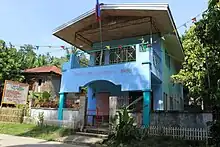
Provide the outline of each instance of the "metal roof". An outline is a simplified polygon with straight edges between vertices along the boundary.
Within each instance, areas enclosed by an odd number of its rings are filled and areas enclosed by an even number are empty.
[[[103,41],[118,40],[118,39],[127,38],[135,36],[140,36],[149,34],[149,24],[147,24],[147,17],[153,17],[155,25],[157,29],[153,30],[153,33],[160,33],[161,35],[165,35],[173,31],[176,27],[169,8],[168,4],[160,3],[139,3],[137,4],[107,4],[101,5],[102,18],[103,24],[102,28],[104,33]],[[98,42],[100,39],[100,35],[98,31],[99,24],[95,21],[95,8],[89,11],[66,23],[60,26],[53,31],[53,35],[85,51],[91,49],[92,44]],[[177,57],[183,59],[183,54],[182,47],[177,30],[171,39],[178,47],[180,51],[181,56]],[[120,28],[114,28],[109,29],[109,25],[112,18],[114,18],[116,23],[115,26],[119,25],[120,20],[124,26]],[[124,25],[129,24],[128,17],[132,20],[134,25]],[[143,21],[145,18],[146,22]]]

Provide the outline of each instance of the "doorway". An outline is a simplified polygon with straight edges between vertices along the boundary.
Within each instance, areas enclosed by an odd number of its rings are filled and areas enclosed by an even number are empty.
[[[108,92],[101,92],[97,94],[96,107],[96,118],[95,118],[96,120],[95,121],[97,126],[108,126],[109,124],[109,101],[110,93]]]

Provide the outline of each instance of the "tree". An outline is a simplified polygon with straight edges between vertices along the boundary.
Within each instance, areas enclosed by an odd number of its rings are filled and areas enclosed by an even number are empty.
[[[23,62],[22,67],[22,69],[25,69],[37,67],[50,65],[54,65],[61,68],[61,66],[63,63],[68,61],[67,58],[68,57],[64,57],[58,58],[50,55],[50,53],[46,53],[46,55],[42,54],[37,55],[35,51],[37,50],[31,45],[23,45],[23,47],[22,45],[18,51],[18,58],[21,58]]]
[[[35,65],[37,58],[37,54],[35,52],[35,48],[31,45],[24,45],[23,47],[22,45],[18,51],[18,55],[17,57],[21,59],[22,59],[23,63],[22,65],[22,69],[26,69],[30,68],[35,67]]]
[[[21,74],[21,68],[23,63],[22,58],[18,58],[18,53],[16,49],[14,48],[8,47],[6,46],[4,41],[0,40],[0,79],[1,85],[3,85],[5,80],[9,80],[22,81],[24,77]]]
[[[189,90],[190,96],[194,98],[195,102],[198,101],[203,101],[206,106],[211,106],[215,105],[219,101],[218,94],[219,96],[218,82],[220,78],[220,25],[219,27],[220,21],[220,9],[218,0],[210,0],[208,8],[203,14],[203,18],[194,25],[190,30],[186,32],[185,36],[183,36],[183,44],[185,56],[185,60],[183,64],[183,67],[178,74],[173,76],[174,81],[183,83]]]
[[[198,38],[200,42],[206,50],[206,59],[207,75],[208,91],[207,96],[208,94],[208,98],[212,100],[212,105],[216,105],[219,100],[217,96],[219,91],[218,88],[218,82],[220,78],[220,25],[219,27],[220,21],[220,11],[219,0],[209,0],[209,2],[208,9],[203,13],[203,17],[202,18],[196,25],[196,30],[195,28],[196,35]]]
[[[71,48],[70,50],[66,49],[66,56],[60,58],[52,56],[48,53],[46,55],[42,54],[37,55],[35,51],[35,48],[31,45],[25,45],[21,46],[18,50],[11,45],[10,44],[8,48],[4,41],[0,40],[0,84],[3,84],[5,80],[10,80],[21,81],[25,78],[22,75],[21,71],[25,69],[37,67],[50,65],[54,65],[61,68],[61,67],[63,63],[68,61],[70,53],[77,53],[79,50],[75,48]],[[88,60],[84,54],[83,54],[79,57],[81,62],[82,61],[83,61],[83,65],[82,63],[81,65],[85,66],[85,64],[88,64]]]
[[[192,26],[182,37],[183,47],[185,55],[185,57],[182,68],[178,74],[177,75],[173,75],[172,78],[176,83],[181,83],[186,86],[189,91],[190,95],[193,99],[193,101],[195,105],[201,102],[203,100],[201,99],[204,95],[205,89],[206,68],[205,61],[206,63],[205,54],[206,50],[202,46],[199,41],[195,33],[195,30],[196,26]]]

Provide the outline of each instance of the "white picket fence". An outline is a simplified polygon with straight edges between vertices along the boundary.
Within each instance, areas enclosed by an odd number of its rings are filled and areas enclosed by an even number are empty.
[[[147,130],[146,134],[147,133],[150,136],[164,136],[171,137],[176,139],[191,140],[206,141],[210,138],[209,135],[209,130],[205,128],[190,128],[172,127],[164,127],[154,126],[150,126]],[[56,126],[60,126],[70,128],[76,128],[76,125],[74,121],[68,120],[44,120],[44,124]]]
[[[178,139],[191,140],[200,140],[207,141],[209,138],[209,130],[204,128],[189,128],[171,127],[166,127],[150,126],[147,130],[148,135],[153,136],[167,136]]]

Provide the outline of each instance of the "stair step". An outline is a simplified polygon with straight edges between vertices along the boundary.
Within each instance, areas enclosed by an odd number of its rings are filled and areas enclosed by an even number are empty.
[[[87,136],[92,137],[103,138],[107,138],[108,136],[109,135],[99,134],[94,133],[80,132],[76,132],[77,135]]]
[[[89,127],[85,127],[84,131],[88,133],[101,134],[103,134],[108,135],[109,133],[109,129],[107,128],[101,128]]]
[[[105,138],[93,137],[84,135],[76,134],[74,135],[72,135],[64,137],[59,138],[57,141],[69,144],[71,144],[79,146],[84,146],[82,147],[86,146],[85,147],[97,144],[98,143],[102,143],[104,139]]]

